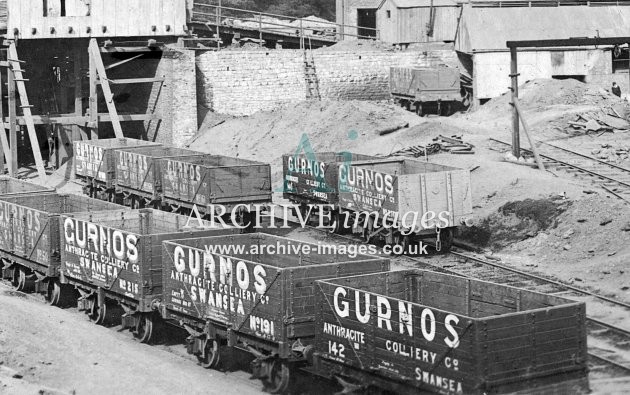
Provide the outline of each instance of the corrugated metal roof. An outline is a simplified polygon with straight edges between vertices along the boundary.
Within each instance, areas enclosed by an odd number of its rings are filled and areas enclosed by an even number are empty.
[[[503,8],[473,8],[466,6],[463,11],[461,22],[461,27],[456,46],[459,51],[468,52],[490,50],[507,50],[506,41],[521,40],[564,39],[575,37],[596,37],[599,31],[599,37],[628,36],[628,26],[630,26],[630,7],[622,6],[593,7],[583,6],[561,7]]]
[[[431,7],[431,0],[391,0],[396,4],[398,8],[405,8],[426,7]],[[433,0],[433,6],[456,6],[459,4],[454,0]]]

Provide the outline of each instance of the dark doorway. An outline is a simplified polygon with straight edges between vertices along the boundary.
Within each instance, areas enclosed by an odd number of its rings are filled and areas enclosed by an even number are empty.
[[[357,9],[358,16],[358,20],[357,24],[359,28],[358,31],[359,38],[363,39],[372,38],[376,38],[376,15],[377,9]]]

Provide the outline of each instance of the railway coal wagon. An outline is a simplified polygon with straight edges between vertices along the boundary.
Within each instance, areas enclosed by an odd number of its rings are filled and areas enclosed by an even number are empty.
[[[61,214],[80,212],[125,209],[122,206],[78,195],[52,193],[9,196],[0,196],[0,253],[5,266],[5,274],[10,275],[15,286],[21,291],[43,291],[48,301],[54,305],[66,304],[72,293],[59,283],[60,251],[59,223]]]
[[[141,140],[126,138],[114,138],[110,139],[74,141],[74,165],[76,178],[83,182],[83,188],[86,195],[104,200],[113,200],[115,195],[116,177],[116,162],[117,158],[114,152],[117,149],[128,149],[152,147],[159,147],[161,144]]]
[[[32,195],[36,194],[49,193],[54,193],[55,189],[38,185],[33,183],[8,176],[0,176],[0,196],[8,196],[24,194]]]
[[[142,147],[144,148],[118,149],[114,151],[116,166],[116,192],[122,194],[124,203],[134,208],[141,208],[152,205],[156,208],[161,208],[162,178],[162,167],[159,161],[171,158],[200,157],[206,154],[195,151],[171,147]]]
[[[314,319],[317,308],[315,300],[315,280],[362,273],[389,271],[389,260],[375,257],[354,254],[346,245],[339,250],[320,251],[321,246],[264,234],[244,234],[240,235],[164,242],[164,295],[162,309],[163,318],[184,324],[191,335],[188,351],[196,356],[204,367],[217,367],[221,361],[221,345],[239,348],[252,353],[256,358],[253,364],[255,377],[262,378],[270,392],[281,392],[289,386],[291,368],[305,360],[315,333]]]
[[[303,218],[308,212],[307,204],[326,205],[337,205],[339,201],[339,170],[342,165],[347,165],[358,161],[373,160],[377,159],[371,156],[351,153],[320,152],[315,154],[283,155],[283,195],[285,199],[298,204]],[[340,221],[335,222],[340,225]]]
[[[176,214],[150,209],[62,214],[57,231],[61,233],[61,281],[75,286],[81,294],[79,309],[88,313],[89,317],[99,324],[119,323],[122,314],[123,328],[129,328],[140,341],[150,342],[156,315],[154,311],[162,295],[162,241],[173,239],[198,238],[214,235],[223,235],[238,232],[237,228],[218,227],[207,221],[195,222],[196,227],[187,226],[188,218]]]
[[[189,212],[196,204],[201,214],[209,214],[217,210],[212,210],[212,205],[221,205],[227,214],[236,209],[246,216],[254,210],[253,204],[266,204],[271,203],[271,168],[269,164],[247,160],[216,155],[205,155],[201,157],[168,158],[160,161],[162,177],[162,203],[170,205],[171,210]]]
[[[436,237],[437,250],[447,251],[451,246],[453,238],[453,230],[460,225],[471,225],[472,207],[472,197],[470,171],[437,164],[398,158],[342,164],[339,168],[339,210],[351,213],[351,218],[348,223],[353,224],[354,231],[360,231],[367,242],[377,238],[384,239],[386,243],[402,245],[404,250],[410,242],[427,237]]]
[[[397,272],[363,275],[317,281],[316,287],[317,333],[311,371],[330,378],[335,377],[348,388],[366,392],[369,387],[377,387],[397,394],[427,392],[447,394],[540,393],[584,393],[588,390],[585,303],[472,279],[420,270],[406,270]]]

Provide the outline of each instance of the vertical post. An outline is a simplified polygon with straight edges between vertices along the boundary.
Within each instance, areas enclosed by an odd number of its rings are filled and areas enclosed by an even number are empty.
[[[518,159],[520,156],[520,145],[519,122],[519,117],[514,98],[518,100],[518,74],[517,51],[517,47],[510,47],[511,61],[510,70],[511,84],[512,110],[512,154]]]
[[[89,121],[90,139],[95,140],[99,138],[98,131],[98,98],[97,83],[98,85],[97,72],[95,62],[93,58],[94,55],[88,50],[89,66],[89,92],[90,96],[89,99]]]
[[[3,133],[6,137],[6,131],[4,123],[3,102],[2,86],[2,82],[1,71],[0,74],[0,128],[0,133]],[[0,174],[4,174],[5,165],[4,164],[4,151],[1,143],[0,146]],[[10,167],[10,163],[6,163],[7,167]]]
[[[304,35],[303,20],[304,19],[300,18],[300,49],[305,49],[305,44],[304,39],[305,41]]]
[[[217,21],[216,25],[217,25],[216,29],[217,39],[220,39],[220,28],[221,22],[222,6],[222,2],[223,1],[219,0],[217,12]]]
[[[263,41],[262,24],[262,13],[259,13],[259,46],[262,47],[263,45]]]
[[[346,7],[345,0],[341,0],[341,20],[338,28],[339,36],[339,40],[345,40],[345,27],[346,21],[345,23],[346,17]]]
[[[17,131],[16,108],[16,90],[13,72],[10,67],[7,70],[7,84],[8,98],[9,106],[8,104],[9,126],[9,142],[11,153],[11,163],[9,166],[9,174],[14,177],[16,177],[18,172],[17,153]]]
[[[83,55],[79,46],[77,46],[73,48],[74,68],[74,110],[76,116],[83,116],[82,99],[83,94],[81,72],[83,65]],[[72,125],[71,130],[71,134],[69,137],[67,128],[62,126],[57,128],[60,132],[58,149],[59,155],[58,165],[61,166],[64,159],[73,156],[73,141],[81,140],[82,130],[78,125]]]

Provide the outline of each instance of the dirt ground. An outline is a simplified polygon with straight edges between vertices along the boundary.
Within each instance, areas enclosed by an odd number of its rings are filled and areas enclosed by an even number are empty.
[[[87,317],[73,309],[65,310],[50,307],[33,297],[26,297],[12,291],[5,284],[0,284],[0,357],[0,394],[20,395],[51,394],[176,394],[180,393],[197,394],[260,394],[262,387],[261,382],[249,380],[247,372],[226,373],[201,369],[192,358],[180,353],[168,351],[166,346],[146,346],[132,340],[129,332],[123,332],[95,325],[88,321]]]

